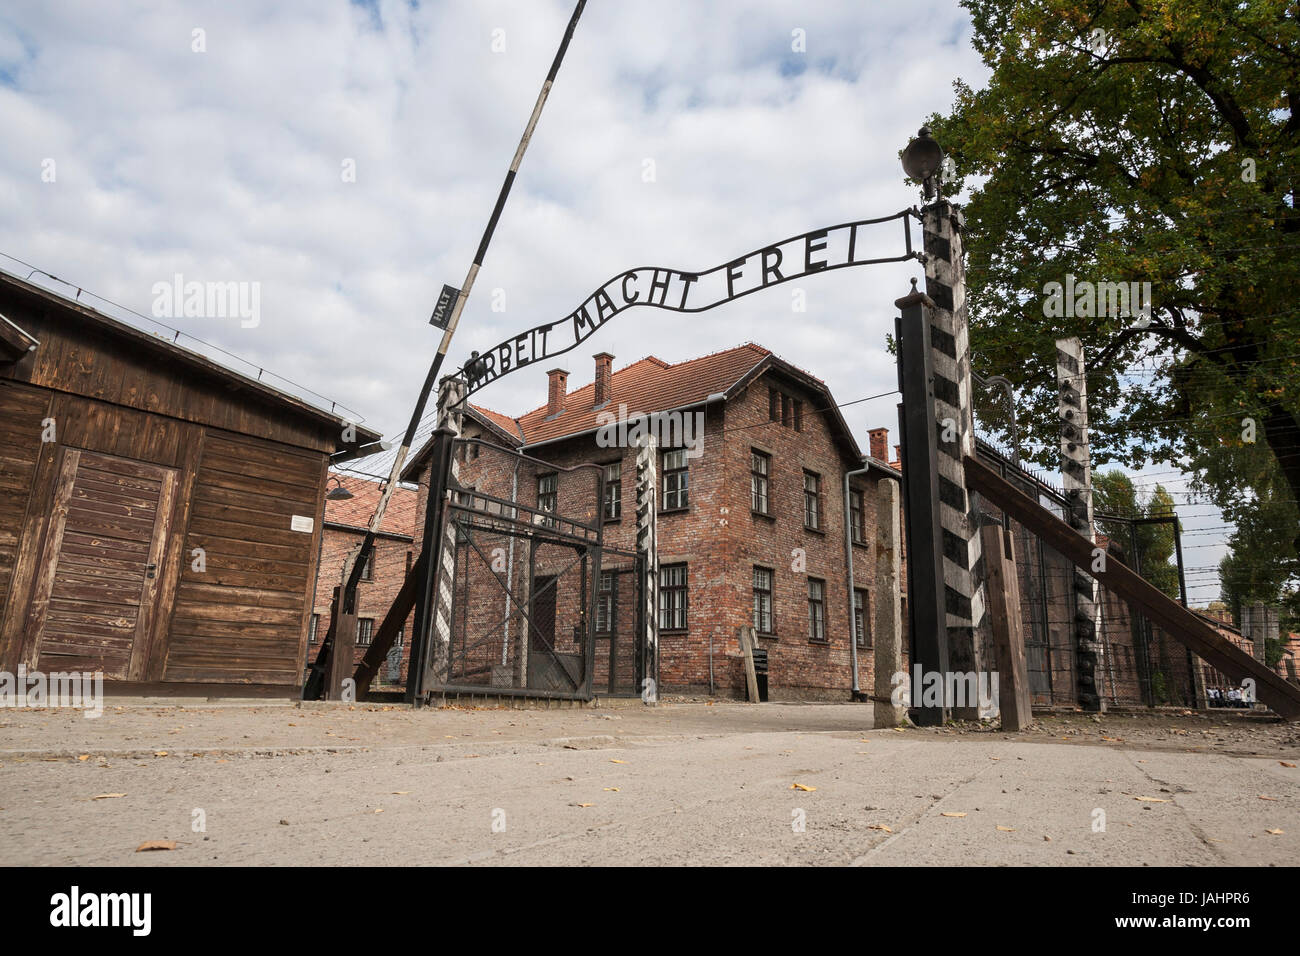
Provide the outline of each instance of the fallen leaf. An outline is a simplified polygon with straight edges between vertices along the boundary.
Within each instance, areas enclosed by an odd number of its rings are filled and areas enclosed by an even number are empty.
[[[1258,798],[1262,800],[1274,802],[1278,802],[1279,798],[1277,798],[1265,795],[1258,795]]]
[[[77,760],[83,762],[89,759],[90,754],[82,754],[77,757]]]
[[[941,816],[947,817],[960,818],[964,817],[968,814],[965,812],[941,812]]]
[[[582,808],[589,808],[595,805],[591,803],[577,803],[571,805]]]
[[[1297,764],[1285,761],[1279,761],[1280,765],[1289,768],[1296,768]]]
[[[1014,832],[1016,828],[1007,827],[999,825],[995,828],[999,831],[1006,832]]]
[[[384,812],[384,808],[378,808],[373,811],[376,815],[377,814]]]
[[[1281,835],[1285,832],[1281,829],[1266,829],[1266,833],[1273,835]]]
[[[162,750],[164,751],[155,751],[154,754],[155,757],[164,757],[168,755],[168,751]]]
[[[1149,797],[1145,796],[1135,796],[1135,800],[1142,802],[1157,802],[1166,803],[1171,801],[1167,799]]]
[[[163,850],[167,851],[174,850],[176,846],[176,842],[167,840],[156,840],[152,841],[145,841],[137,847],[135,852],[152,851],[158,851]]]
[[[405,795],[410,793],[412,791],[408,791],[402,790],[404,791],[393,791],[392,794],[395,795]]]
[[[92,800],[97,800],[123,797],[127,795],[126,793],[107,793],[98,795],[91,797]]]
[[[789,789],[810,792],[817,790],[815,786],[804,785],[799,783],[793,783]]]
[[[606,787],[602,790],[609,792],[620,792],[620,788],[616,787]]]
[[[891,833],[893,832],[891,828],[885,825],[881,824],[868,825],[868,829],[882,831],[886,832]]]
[[[624,760],[611,758],[610,761],[611,763],[620,764],[625,764],[628,762]]]

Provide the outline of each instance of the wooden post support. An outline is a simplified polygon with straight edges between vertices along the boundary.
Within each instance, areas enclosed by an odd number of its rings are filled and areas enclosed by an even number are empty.
[[[748,693],[748,701],[754,703],[760,702],[753,653],[756,639],[754,629],[750,627],[740,626],[738,630],[738,637],[742,653]]]
[[[1018,733],[1025,728],[1032,718],[1017,570],[1011,533],[998,525],[986,525],[982,528],[983,552],[987,577],[986,584],[987,609],[993,635],[998,673],[998,693],[1002,730]]]
[[[901,537],[898,482],[891,479],[881,479],[877,484],[876,560],[873,642],[874,697],[873,706],[873,727],[898,727],[906,723],[907,703],[895,707],[892,701],[897,685],[895,681],[897,675],[903,675],[899,680],[906,680],[902,651],[900,572],[901,558]]]
[[[333,640],[329,663],[329,678],[326,690],[326,700],[345,700],[344,681],[351,678],[353,673],[353,660],[357,637],[358,619],[355,608],[350,612],[344,609],[340,594],[335,620],[332,622]],[[353,685],[346,699],[355,700],[355,686]]]

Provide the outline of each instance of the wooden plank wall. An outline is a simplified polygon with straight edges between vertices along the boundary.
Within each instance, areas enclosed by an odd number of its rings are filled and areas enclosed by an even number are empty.
[[[25,626],[52,506],[61,448],[75,448],[176,468],[178,480],[169,526],[171,531],[158,576],[158,601],[139,680],[296,686],[301,682],[321,530],[328,459],[324,453],[75,396],[0,380],[0,617],[0,666],[11,669],[35,651],[24,646]],[[58,444],[41,443],[41,420],[54,419]],[[311,534],[289,530],[293,514],[312,518]],[[193,550],[204,548],[206,571],[195,570]]]
[[[76,314],[50,308],[28,296],[0,293],[0,302],[7,317],[41,341],[40,347],[1,373],[6,378],[144,411],[156,411],[177,419],[330,453],[336,450],[336,436],[325,422],[312,422],[306,416],[271,406],[265,398],[227,379],[223,381],[208,373],[189,368],[163,350],[150,355],[153,346],[119,340]]]
[[[178,590],[163,680],[174,681],[231,681],[272,684],[296,684],[301,681],[306,632],[316,568],[326,472],[320,455],[278,446],[251,437],[208,431],[193,491],[193,510],[184,549],[186,557]],[[311,534],[290,530],[294,514],[313,518]],[[206,571],[195,571],[192,555],[197,547],[204,550]]]
[[[0,620],[6,605],[18,555],[20,539],[25,522],[42,445],[41,436],[41,422],[47,417],[51,397],[50,393],[13,385],[0,379]],[[0,661],[9,661],[16,650],[10,647],[7,631],[0,630]]]

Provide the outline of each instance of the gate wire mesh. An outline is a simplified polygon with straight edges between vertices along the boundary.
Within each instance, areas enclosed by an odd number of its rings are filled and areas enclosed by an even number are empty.
[[[1075,630],[1077,608],[1073,581],[1077,572],[1073,562],[981,496],[978,503],[981,523],[1008,526],[1014,543],[1031,699],[1034,706],[1077,706]],[[1098,636],[1103,648],[1097,674],[1098,691],[1107,704],[1128,707],[1171,705],[1194,707],[1205,703],[1205,686],[1216,674],[1117,594],[1098,585],[1098,603],[1101,608]],[[1059,517],[1065,518],[1065,495],[1042,476],[1017,467],[999,450],[981,437],[977,447],[980,458],[1000,471],[1003,477]],[[1142,567],[1141,554],[1133,555],[1133,536],[1123,533],[1124,520],[1098,522],[1098,542],[1111,556],[1136,569]],[[987,618],[980,631],[986,660],[995,660],[990,623]]]

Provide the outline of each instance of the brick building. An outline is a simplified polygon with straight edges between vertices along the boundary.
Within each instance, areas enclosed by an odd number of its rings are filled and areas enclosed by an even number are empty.
[[[360,547],[381,492],[380,482],[332,472],[329,487],[341,487],[353,496],[346,500],[326,499],[320,560],[309,634],[309,660],[314,660],[331,622],[331,600],[334,588],[341,585],[345,560]],[[358,630],[354,661],[359,664],[400,588],[415,557],[413,539],[416,509],[415,492],[398,486],[390,500],[371,557],[363,571],[357,594]],[[395,645],[375,679],[375,686],[401,683],[405,681],[411,623],[409,618]]]
[[[768,655],[771,698],[847,699],[851,689],[850,637],[858,642],[858,685],[872,688],[871,625],[875,583],[876,484],[900,474],[887,461],[887,430],[871,432],[871,455],[863,455],[823,381],[752,343],[673,365],[651,355],[616,371],[609,353],[595,355],[594,382],[570,392],[565,371],[551,370],[546,404],[516,418],[470,405],[462,434],[523,453],[528,459],[499,453],[487,445],[466,444],[459,468],[461,487],[568,518],[602,522],[606,550],[595,597],[597,643],[595,688],[632,690],[624,673],[635,657],[635,431],[640,416],[648,416],[660,440],[658,523],[659,560],[660,690],[669,693],[745,693],[737,628],[754,626]],[[511,544],[502,566],[513,587],[548,593],[543,627],[559,658],[578,650],[572,628],[585,622],[584,580],[551,545],[527,559]],[[484,650],[467,638],[470,654],[483,653],[474,668],[464,663],[460,678],[502,684],[524,667],[517,652],[528,645],[517,637]],[[459,581],[463,619],[453,623],[458,635],[475,635],[504,608],[486,606],[483,599],[509,600],[480,580]],[[402,477],[420,483],[417,549],[428,479],[428,445],[412,459]],[[849,507],[845,508],[844,475],[862,469],[851,481]],[[852,551],[856,581],[850,589],[847,550]],[[598,499],[602,471],[605,499]],[[854,529],[846,549],[846,525]]]

